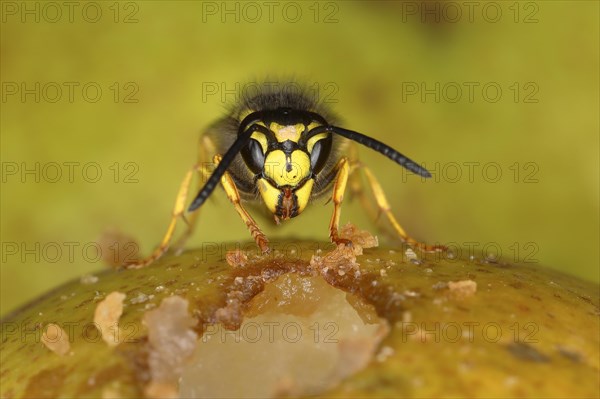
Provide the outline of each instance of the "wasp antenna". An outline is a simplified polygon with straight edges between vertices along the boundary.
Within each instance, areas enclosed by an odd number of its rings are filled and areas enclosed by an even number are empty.
[[[242,148],[249,140],[252,134],[261,127],[257,125],[253,125],[240,135],[239,135],[232,145],[223,156],[221,160],[205,184],[200,190],[192,202],[188,209],[188,212],[192,212],[201,206],[211,194],[228,168]]]
[[[335,126],[330,126],[328,130],[341,136],[359,143],[382,154],[410,171],[425,178],[431,177],[431,173],[418,164],[391,147],[375,139],[360,133]]]

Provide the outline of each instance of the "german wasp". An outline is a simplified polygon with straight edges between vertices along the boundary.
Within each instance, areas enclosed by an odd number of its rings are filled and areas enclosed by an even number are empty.
[[[262,203],[278,223],[296,217],[302,213],[312,200],[328,195],[334,206],[329,225],[329,237],[334,244],[352,244],[338,233],[341,206],[349,177],[362,168],[380,211],[384,214],[402,240],[412,246],[427,251],[440,251],[443,247],[425,245],[409,237],[394,217],[382,188],[368,167],[346,155],[349,144],[358,143],[378,152],[417,175],[427,178],[431,176],[427,170],[389,146],[367,135],[340,127],[337,119],[324,104],[304,90],[288,90],[290,86],[284,85],[259,85],[254,95],[242,95],[237,104],[231,107],[228,113],[209,127],[201,137],[199,162],[190,169],[181,184],[169,227],[161,243],[150,256],[143,260],[135,262],[133,266],[144,266],[158,258],[169,248],[177,220],[184,216],[186,200],[193,174],[198,172],[204,184],[187,209],[189,213],[199,209],[220,183],[229,199],[263,253],[269,252],[269,241],[243,203]],[[194,212],[188,222],[188,228],[176,246],[181,248],[192,231],[198,212]],[[210,168],[205,162],[211,159]]]

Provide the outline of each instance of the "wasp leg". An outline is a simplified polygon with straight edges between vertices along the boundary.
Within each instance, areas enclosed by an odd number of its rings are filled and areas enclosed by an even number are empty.
[[[197,169],[199,177],[198,182],[198,188],[199,190],[209,177],[212,171],[207,170],[207,163],[212,163],[210,154],[216,154],[216,148],[210,137],[206,134],[201,136],[199,143],[198,156],[198,163],[199,167]],[[183,250],[187,241],[194,232],[197,222],[198,217],[200,213],[200,208],[190,214],[192,215],[187,216],[187,225],[185,230],[178,239],[172,246],[174,250],[175,254],[180,254]]]
[[[381,231],[392,239],[396,239],[398,236],[397,232],[392,227],[382,223],[380,224],[382,211],[365,192],[365,185],[362,176],[356,171],[363,166],[358,157],[358,153],[354,144],[350,142],[349,153],[350,170],[349,175],[348,182],[350,189],[350,200],[356,198],[369,217],[377,226]]]
[[[351,164],[348,183],[350,192],[350,198],[351,200],[355,198],[359,201],[362,209],[366,212],[368,216],[376,225],[378,229],[390,239],[398,239],[398,234],[392,226],[381,222],[381,216],[382,212],[380,207],[369,197],[365,191],[365,184],[360,173],[356,171],[362,166],[360,161],[349,160]]]
[[[361,166],[358,156],[355,144],[351,142],[348,150],[349,154],[348,159],[349,159],[350,167],[348,182],[350,193],[350,202],[356,198],[359,202],[361,206],[367,213],[371,219],[377,222],[379,219],[381,213],[377,207],[373,206],[373,202],[367,196],[364,189],[364,184],[359,173],[355,173],[357,169]],[[387,231],[386,233],[396,238],[395,232]]]
[[[351,245],[351,241],[340,237],[338,232],[341,209],[341,204],[343,200],[350,169],[348,159],[344,157],[338,161],[336,167],[337,173],[334,182],[332,196],[332,200],[334,207],[332,216],[330,222],[329,231],[330,229],[330,238],[332,242],[338,245],[341,244]]]
[[[438,245],[427,245],[416,240],[409,236],[398,222],[391,211],[391,208],[382,188],[376,178],[367,166],[357,163],[355,168],[361,168],[364,172],[377,203],[380,212],[384,213],[396,232],[404,242],[415,248],[419,249],[426,252],[442,252],[447,250],[446,246]]]
[[[268,240],[255,221],[249,213],[244,208],[241,204],[241,201],[239,193],[235,183],[228,172],[225,172],[221,179],[221,183],[225,191],[227,196],[232,203],[235,209],[242,219],[248,228],[253,238],[263,253],[268,253],[270,250],[268,244]],[[222,157],[219,155],[215,155],[214,160],[215,166],[220,162]]]
[[[349,173],[348,183],[350,191],[350,201],[354,200],[354,198],[358,198],[362,202],[364,195],[363,188],[358,175],[353,172],[355,168],[358,163],[358,156],[356,147],[353,142],[349,144],[348,151],[348,160],[351,166]]]
[[[171,220],[164,236],[161,242],[148,257],[142,259],[125,262],[125,267],[130,268],[140,268],[148,265],[155,261],[167,251],[175,229],[178,218],[183,216],[187,196],[193,175],[194,171],[202,167],[202,165],[194,165],[186,174],[180,186],[172,213]]]

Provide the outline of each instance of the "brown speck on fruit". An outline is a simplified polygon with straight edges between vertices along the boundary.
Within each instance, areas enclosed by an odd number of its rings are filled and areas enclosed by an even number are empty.
[[[324,276],[331,272],[340,276],[344,276],[347,274],[356,275],[360,275],[360,270],[359,265],[356,261],[357,257],[363,254],[363,248],[370,248],[378,246],[378,242],[377,237],[372,235],[367,231],[360,230],[350,223],[347,223],[342,229],[340,235],[343,239],[351,241],[353,245],[339,244],[332,250],[324,255],[320,254],[313,254],[310,261],[310,266],[315,269]]]
[[[85,300],[84,300],[77,305],[76,304],[75,309],[81,308],[82,307],[88,304],[93,301],[94,301],[94,298],[90,298]]]
[[[349,222],[341,228],[340,235],[341,239],[346,239],[351,241],[353,246],[360,246],[361,248],[360,253],[356,253],[358,255],[362,254],[362,248],[373,248],[379,245],[377,237],[373,235],[369,232],[365,230],[360,230],[353,224]]]
[[[235,249],[235,250],[228,251],[226,254],[226,260],[229,265],[233,267],[244,267],[248,262],[248,257],[245,253],[245,252],[239,249]]]
[[[520,342],[515,342],[507,345],[507,349],[512,355],[521,360],[523,360],[538,363],[545,363],[550,361],[550,358],[537,350],[536,348],[526,343]]]
[[[582,358],[582,354],[578,352],[565,347],[561,345],[557,345],[557,350],[561,355],[575,363],[581,363],[583,359]]]

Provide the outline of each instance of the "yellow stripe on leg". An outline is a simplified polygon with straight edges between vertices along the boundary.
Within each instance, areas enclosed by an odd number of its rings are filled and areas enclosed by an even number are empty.
[[[245,223],[256,243],[264,254],[265,253],[269,252],[268,239],[260,229],[255,221],[249,213],[245,210],[241,204],[241,198],[233,180],[228,172],[225,172],[221,179],[221,183],[225,191],[227,196],[234,206],[235,209]],[[217,166],[222,158],[220,155],[215,155],[214,162]]]
[[[213,155],[217,152],[215,144],[211,138],[211,134],[208,132],[201,136],[198,144],[197,171],[199,176],[197,186],[199,190],[206,182],[214,170],[214,165],[212,161]],[[175,254],[180,254],[183,250],[187,241],[193,233],[200,213],[200,209],[197,209],[187,217],[183,216],[187,224],[186,229],[172,246],[174,250]]]
[[[443,246],[437,245],[432,246],[418,241],[409,236],[396,219],[391,210],[389,203],[381,186],[376,178],[367,166],[361,165],[360,166],[364,171],[379,208],[386,216],[391,224],[402,240],[410,245],[427,252],[439,252],[447,250],[447,248]]]
[[[336,166],[337,172],[333,187],[332,198],[334,208],[330,223],[330,237],[331,241],[337,244],[350,244],[350,241],[339,237],[339,222],[341,211],[341,203],[342,203],[350,169],[348,159],[342,157]]]
[[[173,245],[173,249],[176,255],[180,254],[183,251],[185,244],[192,234],[194,230],[197,220],[200,214],[200,209],[196,209],[191,215],[186,218],[182,209],[182,216],[186,222],[187,226],[185,230]],[[200,182],[205,182],[210,176],[211,172],[206,165],[198,163],[196,170],[200,176]],[[183,197],[184,201],[187,196],[187,192],[185,197]]]

